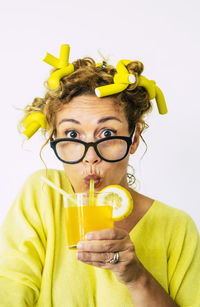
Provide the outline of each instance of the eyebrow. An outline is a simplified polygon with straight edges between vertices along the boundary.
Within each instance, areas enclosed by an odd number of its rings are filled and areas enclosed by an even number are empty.
[[[114,116],[109,116],[107,117],[106,117],[99,119],[97,123],[99,123],[97,124],[103,123],[110,120],[116,120],[120,122],[122,121],[118,118]],[[66,119],[62,119],[58,124],[59,125],[63,123],[64,122],[71,122],[76,124],[80,124],[78,125],[82,124],[78,121],[74,119],[70,119],[64,118]]]

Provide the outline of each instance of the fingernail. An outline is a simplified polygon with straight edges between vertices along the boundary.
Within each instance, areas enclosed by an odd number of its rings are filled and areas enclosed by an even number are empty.
[[[76,255],[77,259],[81,260],[82,258],[83,260],[83,255],[81,253],[77,253]]]
[[[85,239],[87,240],[92,239],[92,233],[89,233],[85,235]]]
[[[77,245],[78,249],[82,249],[83,246],[81,242],[77,242],[79,243]]]

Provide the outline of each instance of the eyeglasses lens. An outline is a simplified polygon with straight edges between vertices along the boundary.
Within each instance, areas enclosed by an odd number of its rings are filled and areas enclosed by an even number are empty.
[[[99,153],[104,159],[112,161],[113,160],[117,160],[123,158],[126,153],[127,149],[127,143],[125,140],[119,139],[111,139],[103,141],[97,144],[97,150]],[[67,162],[74,162],[79,160],[83,157],[85,150],[85,145],[81,143],[70,141],[61,141],[56,144],[56,151],[58,156],[63,160]]]
[[[83,155],[85,150],[85,146],[83,144],[74,142],[72,141],[63,141],[56,144],[56,150],[59,157],[63,160],[67,162],[71,162],[78,161]]]
[[[117,139],[112,139],[110,140],[105,140],[105,141],[98,144],[97,147],[98,151],[102,157],[108,160],[117,160],[123,157],[125,154],[127,150],[127,144],[125,140]]]

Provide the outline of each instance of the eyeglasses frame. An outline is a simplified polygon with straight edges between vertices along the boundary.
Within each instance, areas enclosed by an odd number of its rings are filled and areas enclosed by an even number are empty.
[[[130,147],[133,142],[133,141],[135,134],[135,125],[134,128],[130,136],[131,137],[121,136],[113,136],[101,139],[95,142],[83,142],[85,141],[69,138],[62,138],[54,140],[52,137],[50,140],[50,146],[54,151],[55,154],[58,159],[64,163],[69,164],[74,164],[78,163],[82,161],[86,155],[89,148],[90,147],[92,146],[98,156],[99,157],[103,160],[107,162],[117,162],[123,160],[127,155]],[[127,148],[126,152],[122,158],[115,160],[110,160],[103,158],[99,152],[98,153],[97,145],[104,141],[111,140],[114,139],[118,139],[125,140],[127,143]],[[79,160],[72,162],[68,162],[59,157],[56,150],[56,144],[63,141],[71,141],[82,144],[85,146],[85,151],[83,155]]]

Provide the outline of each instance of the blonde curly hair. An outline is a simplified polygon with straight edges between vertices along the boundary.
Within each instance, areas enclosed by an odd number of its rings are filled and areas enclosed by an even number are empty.
[[[48,86],[48,82],[45,81],[46,92],[43,98],[35,98],[31,105],[27,105],[24,110],[24,116],[20,122],[18,127],[21,131],[24,119],[31,113],[38,111],[42,112],[45,116],[47,121],[47,127],[43,130],[43,134],[47,135],[47,139],[43,147],[47,144],[51,137],[55,135],[56,131],[56,125],[55,123],[56,113],[61,110],[63,106],[69,102],[73,97],[81,95],[95,95],[95,88],[101,86],[111,84],[113,83],[113,78],[116,72],[115,66],[107,65],[96,66],[95,60],[89,57],[84,57],[86,58],[76,60],[72,63],[74,67],[74,72],[69,75],[62,78],[57,89],[52,89]],[[140,124],[141,130],[140,136],[144,129],[148,127],[148,126],[144,120],[144,116],[151,111],[152,107],[147,90],[143,87],[137,86],[138,82],[138,78],[143,71],[144,67],[142,63],[138,61],[133,61],[127,65],[127,69],[130,74],[134,74],[136,78],[136,83],[128,85],[127,89],[117,94],[110,96],[118,105],[122,105],[128,122],[129,132],[131,132],[135,124]],[[58,69],[53,69],[51,73],[55,72]]]

